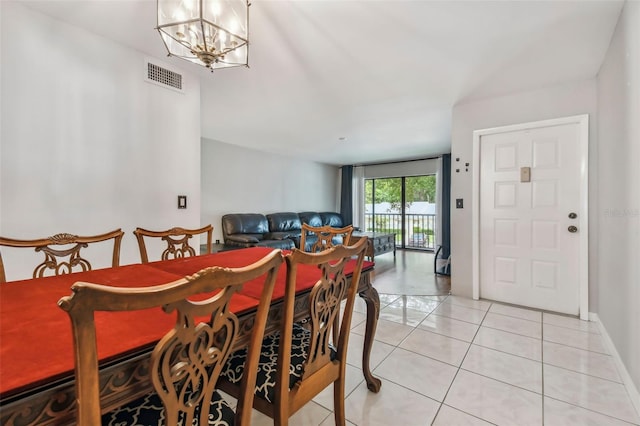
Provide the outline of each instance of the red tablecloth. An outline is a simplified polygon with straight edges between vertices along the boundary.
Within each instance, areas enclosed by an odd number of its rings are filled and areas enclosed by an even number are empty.
[[[56,305],[60,298],[71,294],[70,286],[74,283],[80,281],[123,287],[151,286],[170,282],[210,266],[241,267],[253,263],[273,250],[269,248],[256,247],[182,259],[125,266],[59,276],[11,282],[0,284],[0,397],[5,397],[45,382],[73,374],[73,348],[70,322],[66,313]],[[158,340],[173,324],[175,318],[156,310],[111,313],[103,312],[96,314],[96,322],[99,359],[104,360],[146,346]],[[231,309],[235,314],[257,307],[263,281],[257,280],[246,284],[242,292],[232,298]],[[297,279],[297,291],[307,289],[314,285],[320,275],[317,267],[300,267]],[[283,297],[286,273],[286,264],[279,270],[273,301]],[[366,268],[372,267],[372,263],[367,262]],[[354,266],[348,265],[347,272]]]

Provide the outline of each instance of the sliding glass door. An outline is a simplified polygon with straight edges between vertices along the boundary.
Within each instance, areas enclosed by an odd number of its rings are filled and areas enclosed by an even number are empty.
[[[426,250],[433,250],[435,246],[436,206],[436,180],[435,175],[365,179],[365,231],[396,234],[396,247]]]
[[[401,248],[402,240],[402,178],[383,178],[379,179],[365,179],[365,216],[366,230],[381,233],[396,233],[396,246]]]

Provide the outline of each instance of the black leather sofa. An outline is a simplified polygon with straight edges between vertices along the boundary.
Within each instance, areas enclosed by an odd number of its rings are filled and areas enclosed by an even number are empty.
[[[280,212],[265,215],[257,213],[241,213],[227,214],[222,217],[222,228],[225,247],[243,247],[264,246],[284,249],[299,248],[302,222],[314,227],[328,225],[335,227],[345,227],[341,214],[334,212]],[[313,244],[313,239],[307,241],[307,245]]]

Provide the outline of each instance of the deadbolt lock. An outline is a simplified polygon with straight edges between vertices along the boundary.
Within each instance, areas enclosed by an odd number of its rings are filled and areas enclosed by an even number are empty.
[[[579,230],[578,229],[577,227],[572,225],[568,227],[568,231],[571,233],[575,233]]]
[[[568,217],[571,219],[573,219],[577,218],[577,214],[573,212],[569,213]]]

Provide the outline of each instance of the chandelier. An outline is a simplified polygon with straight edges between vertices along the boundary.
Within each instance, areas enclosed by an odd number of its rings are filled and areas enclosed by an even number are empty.
[[[169,56],[175,56],[204,66],[212,70],[216,69],[243,66],[248,66],[248,22],[249,0],[158,0],[158,24],[157,28],[167,49]]]

